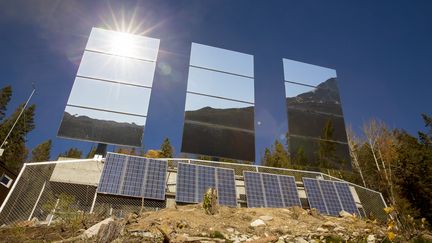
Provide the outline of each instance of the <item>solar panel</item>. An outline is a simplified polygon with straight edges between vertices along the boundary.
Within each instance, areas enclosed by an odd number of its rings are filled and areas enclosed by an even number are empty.
[[[327,208],[323,198],[320,186],[318,182],[318,180],[309,178],[303,178],[303,182],[310,208],[316,208],[320,213],[327,214]]]
[[[296,185],[294,176],[281,176],[283,175],[279,176],[279,180],[281,188],[281,190],[285,205],[285,207],[300,206],[301,208],[301,203]]]
[[[196,185],[197,171],[197,167],[191,164],[179,163],[178,164],[177,178],[176,187],[176,201],[178,202],[193,203],[197,202],[196,193]]]
[[[344,182],[333,181],[327,180],[320,180],[308,178],[303,178],[304,185],[309,203],[311,208],[316,208],[321,213],[325,213],[331,215],[338,216],[340,211],[342,210],[359,215],[359,212],[348,184]]]
[[[358,210],[354,199],[348,184],[343,182],[336,182],[335,180],[334,184],[336,188],[336,190],[339,196],[340,201],[344,210],[345,211],[350,213],[353,214],[359,215],[359,211]]]
[[[327,209],[327,211],[329,215],[338,216],[340,211],[342,211],[342,206],[341,204],[335,187],[333,181],[323,180],[318,180],[321,190]]]
[[[247,205],[249,207],[266,207],[264,192],[263,186],[260,173],[257,173],[244,171],[243,174],[244,178],[246,195]]]
[[[237,197],[236,192],[235,177],[234,170],[228,169],[217,168],[217,176],[218,200],[219,204],[229,206],[236,207],[237,205]]]
[[[164,200],[165,198],[166,173],[167,169],[167,161],[162,161],[151,159],[147,159],[147,166],[145,179],[145,183],[143,189],[144,193],[143,194],[145,198],[160,200]]]
[[[223,205],[237,207],[235,184],[235,178],[233,169],[218,168],[206,166],[182,163],[178,163],[176,194],[176,201],[186,203],[197,203],[202,202],[205,192],[210,188],[216,188],[218,192],[218,204]]]
[[[154,160],[142,157],[119,154],[112,153],[108,153],[106,158],[104,167],[98,188],[98,193],[102,193],[126,196],[135,197],[142,197],[150,199],[163,200],[165,199],[165,185],[167,166],[167,161]]]
[[[211,188],[216,188],[216,175],[215,177],[216,169],[213,167],[201,166],[197,166],[198,174],[198,192],[196,195],[197,197],[195,201],[198,202],[202,202],[203,198],[203,196],[208,189]]]
[[[281,192],[280,184],[279,183],[278,177],[277,175],[267,174],[261,174],[261,176],[264,188],[265,194],[266,203],[266,207],[284,207],[284,204]]]
[[[121,155],[117,154],[108,153],[106,159],[105,163],[99,184],[98,188],[98,192],[104,193],[115,194],[119,193],[122,176],[126,157]]]
[[[291,176],[264,173],[254,172],[250,172],[244,171],[244,177],[247,203],[248,207],[282,207],[301,206],[301,204],[295,182],[295,178]]]
[[[123,182],[123,186],[122,190],[119,194],[131,196],[136,197],[140,197],[142,194],[141,190],[143,185],[144,177],[145,166],[146,166],[145,160],[135,157],[131,157],[125,156],[126,171]]]

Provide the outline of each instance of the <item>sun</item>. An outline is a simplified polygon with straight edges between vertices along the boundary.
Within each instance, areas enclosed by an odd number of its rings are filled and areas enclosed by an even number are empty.
[[[110,41],[110,48],[112,53],[116,55],[123,56],[128,56],[132,55],[135,49],[136,45],[135,41],[134,40],[133,35],[125,33],[115,33],[117,34],[113,35],[111,40]]]

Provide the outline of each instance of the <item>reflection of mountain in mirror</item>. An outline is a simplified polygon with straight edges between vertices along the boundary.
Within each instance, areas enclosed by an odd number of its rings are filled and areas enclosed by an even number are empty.
[[[146,118],[145,117],[133,116],[102,111],[71,107],[67,106],[57,136],[75,139],[108,143],[113,144],[135,146],[140,146]]]
[[[288,108],[297,109],[307,111],[313,111],[333,114],[342,116],[342,112],[340,98],[337,86],[336,79],[332,78],[320,84],[316,88],[314,87],[307,86],[286,82],[285,81],[286,99]]]

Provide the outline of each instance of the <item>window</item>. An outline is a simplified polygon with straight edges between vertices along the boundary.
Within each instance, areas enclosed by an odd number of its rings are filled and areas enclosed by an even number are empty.
[[[12,184],[13,180],[8,176],[5,174],[3,174],[0,178],[0,184],[1,184],[6,187],[9,188]]]

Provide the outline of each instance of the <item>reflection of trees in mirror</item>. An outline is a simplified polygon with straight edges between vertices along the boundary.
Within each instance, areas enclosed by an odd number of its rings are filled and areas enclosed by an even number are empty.
[[[251,161],[239,160],[227,158],[213,156],[203,155],[198,155],[196,158],[196,159],[201,160],[211,161],[220,162],[230,163],[237,164],[246,164],[251,165],[254,163]]]
[[[336,144],[332,142],[328,141],[329,140],[333,140],[334,128],[331,120],[328,120],[323,128],[321,138],[322,140],[319,141],[319,145],[318,156],[320,167],[328,167],[332,160],[337,160],[336,155],[335,157],[336,148]]]
[[[82,156],[82,151],[77,148],[70,148],[70,149],[64,152],[59,154],[59,157],[74,158],[80,159]]]
[[[291,163],[290,162],[289,154],[288,153],[283,144],[277,140],[276,139],[274,143],[271,148],[271,149],[266,148],[264,156],[261,162],[262,165],[272,167],[285,168],[289,168]]]

